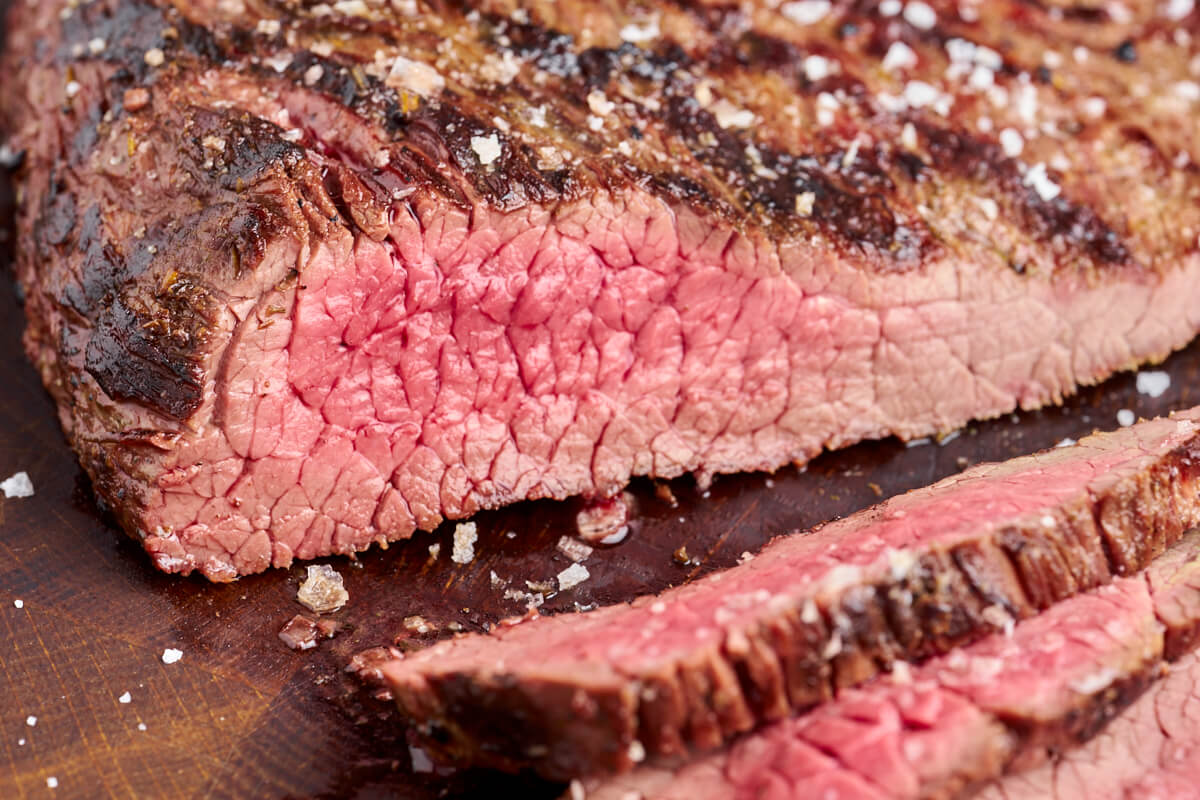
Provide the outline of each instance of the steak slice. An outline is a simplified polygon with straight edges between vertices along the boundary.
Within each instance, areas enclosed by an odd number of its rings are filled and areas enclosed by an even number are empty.
[[[1200,322],[1200,178],[1191,71],[1195,45],[1149,1],[1118,17],[1013,0],[971,6],[943,0],[891,17],[869,3],[429,2],[290,4],[225,0],[52,0],[12,4],[6,55],[0,105],[15,148],[23,149],[17,274],[26,299],[28,352],[57,402],[64,428],[100,495],[164,570],[225,579],[319,555],[351,552],[515,500],[613,492],[633,477],[773,469],[867,437],[920,437],[1020,407],[1038,407],[1123,368],[1161,358],[1193,337]]]
[[[1066,600],[1034,617],[1017,623],[1009,635],[997,634],[916,667],[897,671],[860,688],[847,689],[809,714],[778,722],[727,747],[680,767],[646,766],[629,774],[578,785],[575,791],[591,800],[663,800],[829,798],[841,800],[909,800],[959,797],[1007,771],[1027,769],[1090,739],[1166,672],[1165,659],[1188,654],[1178,650],[1200,627],[1200,534],[1191,533],[1140,574]],[[1081,782],[1060,797],[1097,797],[1106,784]],[[1038,796],[1019,788],[1010,797]],[[1025,785],[1026,779],[1011,777],[1013,787]],[[1118,719],[1114,727],[1131,724]]]
[[[1005,777],[979,793],[980,800],[1126,800],[1164,800],[1196,796],[1196,777],[1200,772],[1200,657],[1192,651],[1171,666],[1171,672],[1111,723],[1093,740],[1030,772]]]
[[[831,698],[838,688],[859,684],[898,659],[919,659],[940,653],[1028,617],[1067,598],[1141,569],[1200,519],[1200,408],[1003,463],[982,465],[809,532],[775,539],[752,561],[661,594],[585,613],[544,617],[442,642],[384,666],[382,671],[403,713],[416,721],[429,749],[447,759],[510,769],[529,767],[556,779],[631,768],[639,755],[675,755],[716,746],[735,735]],[[1177,612],[1190,618],[1193,610],[1183,604]]]

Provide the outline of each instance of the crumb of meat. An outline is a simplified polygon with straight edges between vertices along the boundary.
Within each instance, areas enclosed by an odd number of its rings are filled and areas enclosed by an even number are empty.
[[[478,538],[476,525],[473,521],[456,524],[453,536],[453,551],[451,557],[452,561],[459,564],[465,564],[471,562],[475,557],[474,545]]]
[[[126,111],[132,112],[136,112],[141,110],[148,106],[151,98],[149,90],[143,87],[135,87],[125,91],[123,95],[122,104]]]
[[[278,632],[278,638],[293,650],[303,651],[315,648],[317,643],[317,628],[315,623],[307,617],[297,614]]]
[[[375,685],[383,685],[383,675],[380,669],[382,665],[390,661],[402,658],[403,654],[394,647],[386,646],[378,646],[360,652],[354,655],[344,671],[356,674],[364,682]]]
[[[589,544],[612,544],[621,541],[627,533],[632,497],[627,493],[615,497],[599,499],[592,502],[576,514],[576,529],[578,538]]]
[[[326,613],[336,611],[344,606],[350,597],[344,587],[342,576],[327,564],[307,566],[307,578],[298,589],[297,600],[306,607],[318,613]]]
[[[586,560],[594,551],[592,547],[572,537],[563,535],[558,541],[556,548],[574,562],[580,562]]]
[[[181,659],[183,654],[181,650],[173,648],[166,648],[163,652],[161,658],[162,662],[169,665],[177,662]]]
[[[565,591],[575,587],[589,578],[590,574],[586,567],[581,564],[576,563],[559,572],[557,576],[559,591]]]
[[[0,491],[3,491],[6,498],[26,498],[34,495],[34,487],[28,474],[24,470],[14,474],[0,483]]]

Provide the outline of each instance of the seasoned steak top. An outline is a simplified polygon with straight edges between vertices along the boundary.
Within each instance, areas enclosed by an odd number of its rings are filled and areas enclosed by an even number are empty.
[[[1196,246],[1194,135],[1186,121],[1200,92],[1192,36],[1198,15],[1148,2],[1093,9],[1028,2],[681,3],[499,2],[180,2],[165,10],[149,9],[142,0],[114,0],[82,6],[69,15],[58,55],[65,63],[100,59],[117,66],[116,85],[193,80],[207,71],[234,72],[260,82],[265,93],[284,80],[352,110],[373,125],[382,146],[374,153],[326,140],[330,131],[293,129],[275,119],[258,132],[253,157],[272,161],[299,146],[354,158],[382,184],[430,183],[465,204],[479,198],[506,209],[573,198],[595,189],[633,183],[779,236],[826,239],[869,269],[911,270],[932,254],[986,236],[1000,260],[1016,271],[1169,265]],[[95,136],[86,126],[77,138],[81,156]],[[1047,252],[1027,252],[1030,237]]]

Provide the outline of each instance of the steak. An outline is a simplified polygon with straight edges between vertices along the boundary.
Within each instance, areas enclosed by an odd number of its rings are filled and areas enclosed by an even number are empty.
[[[1192,533],[1143,573],[1069,599],[1030,619],[1018,622],[1009,635],[1000,633],[915,668],[902,669],[861,688],[850,689],[808,714],[779,722],[682,767],[646,766],[628,775],[576,786],[588,800],[663,800],[829,798],[840,800],[907,800],[961,797],[1008,770],[1028,769],[1091,738],[1166,672],[1165,659],[1186,654],[1200,623],[1200,534]],[[1065,798],[1096,797],[1105,785],[1081,781]],[[1023,799],[1038,795],[1021,789],[1011,795]],[[1028,780],[1015,776],[1005,780],[1022,787]]]
[[[630,769],[642,755],[671,756],[718,746],[738,734],[827,700],[839,689],[859,684],[898,660],[924,659],[1010,626],[1076,594],[1136,573],[1200,520],[1200,408],[1003,463],[982,465],[809,532],[777,538],[750,561],[662,594],[588,612],[536,618],[445,641],[387,664],[381,669],[402,711],[415,722],[427,748],[447,760],[513,770],[528,767],[555,779]],[[1184,604],[1176,613],[1192,619],[1194,611]]]
[[[965,6],[945,0],[889,15],[870,2],[699,3],[364,0],[315,5],[214,0],[14,2],[9,32],[0,105],[15,148],[23,150],[17,274],[28,314],[26,344],[97,493],[164,570],[223,580],[327,553],[350,553],[512,501],[612,493],[634,477],[774,469],[868,437],[922,437],[1020,407],[1033,408],[1185,344],[1200,324],[1194,60],[1196,14],[1171,20],[1156,3],[1123,4],[1121,15],[1014,0]]]
[[[1200,772],[1200,704],[1200,656],[1193,651],[1172,665],[1171,672],[1091,741],[1030,772],[1007,777],[979,792],[979,800],[1071,800],[1085,797],[1091,800],[1158,800],[1193,797],[1196,792],[1196,777]]]

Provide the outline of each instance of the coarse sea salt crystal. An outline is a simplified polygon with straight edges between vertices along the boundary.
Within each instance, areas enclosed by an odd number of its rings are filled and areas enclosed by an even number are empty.
[[[334,612],[344,606],[349,599],[349,595],[344,586],[342,576],[330,566],[325,564],[307,566],[305,580],[298,589],[296,598],[299,603],[318,613]]]
[[[25,471],[21,471],[0,482],[0,491],[3,491],[6,498],[26,498],[34,495],[34,488],[30,478]]]
[[[627,24],[620,30],[619,35],[622,41],[634,44],[640,44],[656,40],[661,34],[657,18],[641,24]]]
[[[474,522],[465,522],[456,524],[453,536],[453,550],[450,558],[454,563],[463,564],[471,562],[475,557],[474,546],[478,538],[477,527]]]
[[[899,69],[909,68],[915,66],[917,62],[916,53],[905,42],[896,41],[891,44],[882,61],[882,66],[885,71],[893,72]]]
[[[934,104],[941,96],[940,91],[932,85],[923,81],[910,81],[905,86],[903,95],[906,102],[913,108],[923,108]]]
[[[819,55],[810,55],[805,58],[803,62],[803,70],[807,79],[814,82],[819,81],[833,74],[836,64],[829,59]]]
[[[832,9],[832,3],[828,0],[800,0],[784,4],[780,10],[783,15],[792,22],[803,25],[812,25],[824,19]]]
[[[127,704],[131,703],[132,699],[131,693],[128,690],[118,697],[118,702],[122,704]]]
[[[565,591],[570,589],[589,579],[590,574],[587,568],[583,564],[576,563],[559,572],[557,576],[558,585],[560,591]]]
[[[1163,12],[1166,17],[1173,21],[1179,21],[1191,14],[1195,6],[1194,0],[1167,0],[1164,7]]]
[[[500,157],[502,150],[497,134],[492,134],[486,137],[474,136],[471,137],[471,145],[479,160],[482,165],[490,165]]]
[[[1152,370],[1139,372],[1136,379],[1136,388],[1139,393],[1157,399],[1171,387],[1171,379],[1169,372]]]
[[[918,0],[906,5],[903,12],[903,17],[908,23],[921,30],[930,30],[937,24],[937,17],[935,11],[927,4]]]
[[[163,663],[169,665],[178,662],[182,657],[183,653],[181,650],[173,648],[165,648],[161,657]]]
[[[1023,179],[1024,184],[1032,188],[1042,200],[1048,202],[1058,197],[1061,193],[1061,188],[1047,174],[1045,164],[1039,163],[1029,168]]]
[[[999,140],[1003,151],[1006,156],[1010,158],[1016,158],[1021,154],[1024,148],[1024,139],[1020,133],[1014,128],[1004,128],[999,135]]]
[[[1136,420],[1134,412],[1128,409],[1120,409],[1116,414],[1117,423],[1122,427],[1128,427],[1134,424]]]
[[[424,63],[397,56],[393,63],[384,83],[391,88],[408,90],[416,93],[424,97],[434,96],[444,88],[445,82],[441,74],[433,67]]]

